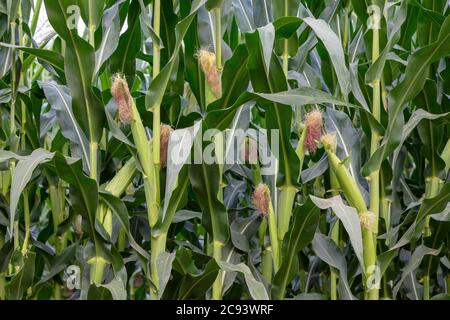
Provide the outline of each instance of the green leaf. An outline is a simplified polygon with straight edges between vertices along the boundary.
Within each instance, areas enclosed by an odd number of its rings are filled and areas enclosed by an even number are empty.
[[[99,287],[94,284],[90,285],[90,286],[88,290],[87,299],[90,300],[114,300],[111,290],[105,287],[106,286],[101,286]]]
[[[197,137],[200,128],[201,122],[199,122],[191,127],[183,129],[179,129],[172,132],[168,147],[167,170],[164,204],[162,214],[162,220],[165,219],[173,193],[179,183],[178,179],[181,171],[187,162],[191,154],[191,150],[194,142],[194,138]]]
[[[398,146],[394,153],[392,164],[396,164],[402,146],[406,140],[421,121],[425,120],[435,120],[444,118],[449,118],[450,112],[438,114],[431,113],[422,109],[417,109],[411,116],[408,121],[405,125],[403,129],[399,145]]]
[[[63,250],[59,255],[55,255],[51,260],[48,267],[49,272],[44,275],[35,285],[35,287],[46,284],[50,280],[57,275],[66,269],[72,262],[72,260],[75,255],[77,247],[80,243],[74,243],[68,247]]]
[[[51,106],[55,109],[61,130],[62,134],[69,140],[80,148],[80,155],[83,160],[83,164],[87,167],[87,172],[90,172],[89,154],[90,152],[89,147],[89,143],[86,136],[80,127],[74,115],[72,108],[72,99],[66,86],[59,85],[53,82],[38,82],[39,86],[42,88],[47,99]]]
[[[259,214],[254,215],[249,217],[238,217],[232,222],[230,227],[231,233],[231,239],[233,244],[236,248],[245,252],[250,252],[250,241],[257,231],[261,223],[261,219]]]
[[[121,73],[125,75],[130,88],[133,86],[136,72],[136,55],[141,51],[142,36],[140,20],[140,7],[138,1],[132,1],[127,10],[127,29],[120,37],[118,46],[110,60],[110,68],[112,73]]]
[[[322,199],[311,195],[311,198],[315,205],[324,210],[330,208],[332,209],[335,214],[339,219],[342,223],[350,238],[350,241],[357,257],[362,267],[364,266],[363,253],[363,245],[360,221],[358,214],[355,208],[347,206],[343,202],[341,197],[337,196],[327,199]]]
[[[16,19],[18,14],[19,9],[20,1],[12,0],[6,0],[7,10],[8,22],[10,23],[15,22]]]
[[[320,211],[309,198],[308,201],[302,206],[296,208],[293,214],[293,221],[283,244],[283,250],[281,266],[274,278],[271,296],[276,299],[284,299],[286,287],[298,272],[298,259],[297,254],[313,240],[319,221]]]
[[[401,141],[401,133],[404,123],[403,110],[407,103],[417,95],[424,87],[430,65],[441,58],[449,55],[450,49],[450,15],[445,20],[441,27],[438,39],[433,43],[416,51],[412,56],[408,63],[403,81],[391,91],[388,98],[389,104],[389,122],[381,145],[364,166],[362,172],[364,176],[368,176],[372,172],[380,168],[383,161],[394,151]]]
[[[104,284],[100,287],[107,289],[110,293],[113,300],[127,300],[127,296],[126,285],[120,278],[116,277],[108,283]]]
[[[7,299],[10,300],[21,300],[24,294],[28,288],[32,286],[35,273],[35,265],[36,253],[32,252],[28,252],[24,259],[23,264],[20,269],[13,277],[6,287]]]
[[[438,294],[430,298],[432,300],[450,300],[450,294],[440,293],[442,294]]]
[[[247,0],[232,0],[233,9],[235,7],[234,13],[239,30],[243,33],[249,32],[254,30],[255,28],[254,20],[253,15],[253,10],[251,1]]]
[[[146,105],[148,110],[152,110],[154,106],[160,106],[162,102],[166,89],[170,80],[174,73],[179,62],[179,52],[185,35],[188,29],[195,17],[198,10],[207,0],[195,0],[192,5],[190,14],[180,21],[177,24],[175,29],[176,39],[175,47],[172,55],[170,59],[158,75],[152,82],[146,97]]]
[[[277,18],[287,16],[295,16],[297,15],[298,7],[299,9],[300,0],[286,0],[282,1],[279,1],[273,2],[273,13],[275,18]]]
[[[302,20],[312,28],[316,35],[323,43],[326,48],[329,55],[335,71],[337,76],[342,95],[343,95],[345,100],[350,92],[350,74],[348,69],[346,66],[344,52],[340,40],[334,32],[330,27],[324,20],[307,17]]]
[[[11,234],[14,234],[14,228],[13,228],[15,217],[16,212],[19,201],[23,192],[30,180],[35,169],[41,164],[49,161],[53,158],[54,154],[47,151],[43,149],[37,149],[30,155],[26,157],[19,161],[15,169],[12,177],[12,181],[10,195],[10,226]]]
[[[178,299],[183,300],[194,299],[198,299],[204,297],[206,292],[212,285],[217,277],[220,268],[217,264],[213,258],[207,264],[204,271],[200,274],[195,276],[188,274],[182,280],[178,294]]]
[[[237,265],[229,263],[223,262],[218,263],[222,270],[229,272],[238,272],[244,275],[245,280],[248,289],[251,296],[254,300],[270,300],[264,284],[257,280],[256,280],[248,266],[243,263],[237,264]]]
[[[172,221],[172,223],[179,223],[193,219],[201,219],[202,217],[202,213],[200,212],[185,210],[181,210],[177,212],[176,213]]]
[[[176,254],[174,253],[161,252],[157,258],[157,269],[159,280],[158,293],[158,297],[160,300],[162,296],[169,280],[171,275],[173,261],[175,260]]]
[[[88,0],[77,0],[78,5],[80,9],[81,16],[87,26],[92,26],[96,30],[100,23],[103,13],[103,9],[105,4],[105,0],[94,0],[96,1]]]
[[[124,228],[127,234],[131,247],[137,251],[143,258],[149,260],[149,255],[136,241],[133,236],[131,232],[129,220],[128,211],[123,201],[116,197],[110,193],[101,190],[99,194],[100,199],[106,204],[111,211],[117,218],[122,227]]]
[[[413,223],[398,241],[391,249],[392,250],[400,248],[406,245],[411,241],[417,240],[420,236],[423,230],[425,223],[426,218],[431,215],[440,213],[446,209],[446,207],[450,200],[450,183],[446,183],[441,189],[438,195],[432,198],[424,199]]]
[[[207,0],[205,6],[208,11],[210,11],[214,9],[219,8],[219,10],[222,5],[224,0]]]
[[[189,167],[189,176],[193,190],[196,195],[203,212],[202,222],[206,229],[216,241],[220,241],[224,244],[228,242],[230,235],[227,212],[222,202],[217,197],[221,180],[219,166],[216,164],[206,164],[203,160],[201,164],[191,164]]]
[[[348,158],[351,163],[348,167],[350,173],[354,180],[358,182],[359,188],[361,192],[367,194],[367,191],[362,186],[365,181],[364,181],[359,172],[361,167],[361,162],[360,151],[361,149],[360,134],[357,129],[353,128],[352,121],[346,113],[329,108],[327,108],[325,119],[324,118],[326,132],[336,134],[337,147],[336,154],[341,159],[346,159]]]
[[[348,283],[347,274],[347,264],[345,258],[343,254],[334,242],[334,241],[322,234],[316,233],[312,242],[312,247],[315,254],[322,260],[331,266],[339,270],[340,278],[342,282],[345,295],[344,297],[339,297],[343,300],[354,300],[355,298],[352,293],[350,287]]]
[[[424,245],[420,245],[420,246],[416,248],[410,259],[404,269],[403,269],[401,278],[393,288],[393,297],[395,298],[405,278],[409,276],[413,276],[413,271],[419,267],[423,259],[426,255],[430,255],[437,256],[442,249],[433,249],[429,248]],[[416,293],[417,300],[420,296]]]
[[[96,181],[87,177],[83,172],[82,164],[80,160],[67,159],[59,153],[55,153],[54,160],[57,172],[60,178],[67,182],[70,186],[70,197],[73,209],[85,219],[89,222],[89,233],[94,244],[94,246],[96,257],[101,257],[107,261],[111,261],[110,253],[105,247],[101,237],[96,230],[96,213],[99,199],[99,195]]]
[[[248,58],[248,52],[245,45],[241,43],[235,50],[231,58],[226,61],[224,67],[222,75],[222,97],[212,104],[221,108],[220,109],[228,108],[238,99],[241,94],[247,90],[249,83],[249,77],[246,65]]]
[[[277,57],[272,53],[269,67],[267,64],[267,49],[262,45],[275,34],[273,27],[271,28],[261,28],[254,32],[246,34],[246,41],[249,54],[249,59],[247,65],[249,71],[253,89],[257,92],[272,94],[287,90],[287,86],[286,79],[279,61]],[[279,130],[279,141],[271,141],[271,135],[269,135],[270,146],[279,145],[280,150],[279,155],[279,172],[278,183],[286,185],[296,185],[300,171],[299,167],[300,162],[290,141],[290,137],[292,117],[292,108],[283,106],[279,103],[267,104],[266,119],[266,129],[270,130],[274,129]]]
[[[95,58],[94,49],[84,40],[78,36],[75,29],[69,29],[67,25],[69,20],[68,9],[71,1],[67,0],[44,0],[49,21],[53,27],[66,42],[65,59],[65,65],[64,65],[68,86],[70,90],[73,101],[73,111],[80,125],[88,137],[90,141],[98,142],[102,134],[102,130],[105,116],[101,101],[94,93],[92,87],[95,64]]]
[[[383,127],[374,119],[369,110],[343,101],[334,97],[326,92],[308,87],[304,87],[296,89],[272,94],[264,93],[254,93],[246,92],[241,95],[231,107],[221,110],[215,110],[208,113],[205,119],[205,121],[209,127],[214,127],[220,130],[223,130],[228,127],[233,120],[236,110],[242,105],[250,101],[264,102],[264,100],[279,103],[286,108],[290,108],[290,105],[299,106],[313,104],[332,104],[346,106],[362,111],[368,118],[373,130],[375,130],[380,133],[384,132]]]
[[[381,79],[382,73],[389,53],[396,43],[399,41],[401,34],[400,30],[403,24],[407,17],[407,1],[402,1],[400,6],[396,12],[392,22],[391,21],[392,26],[390,31],[389,40],[376,61],[370,66],[365,75],[365,82],[368,84],[372,83]]]
[[[120,33],[120,26],[119,5],[124,1],[120,1],[109,8],[105,11],[102,20],[102,40],[95,54],[95,59],[94,76],[97,75],[102,66],[111,56],[117,48],[119,43]]]
[[[57,52],[49,50],[37,48],[33,48],[17,46],[14,46],[6,43],[0,42],[0,46],[10,48],[14,48],[30,54],[36,57],[43,62],[48,63],[54,67],[58,75],[63,79],[65,78],[64,69],[64,59],[62,55]]]

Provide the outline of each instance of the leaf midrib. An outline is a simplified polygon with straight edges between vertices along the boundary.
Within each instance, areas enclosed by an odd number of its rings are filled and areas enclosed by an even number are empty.
[[[296,246],[294,248],[296,250],[292,250],[293,248],[290,248],[288,258],[288,264],[287,268],[288,272],[286,272],[284,278],[283,276],[282,284],[282,288],[283,295],[284,295],[286,284],[287,286],[287,281],[289,274],[289,270],[290,270],[292,266],[293,256],[298,252],[297,249],[298,243],[301,236],[304,230],[308,220],[309,220],[311,215],[314,211],[315,210],[314,208],[310,210],[305,218],[305,222],[301,225],[300,229],[295,238],[295,242]],[[294,225],[293,227],[292,231],[293,229],[294,231]]]
[[[68,33],[70,37],[74,50],[77,61],[79,68],[78,68],[82,82],[83,94],[83,96],[85,103],[87,115],[87,119],[89,132],[89,137],[90,141],[93,141],[93,135],[94,131],[92,126],[91,113],[90,111],[91,107],[88,98],[88,93],[86,89],[86,82],[85,75],[81,67],[82,63],[81,62],[81,58],[77,49],[76,42],[74,37],[72,31],[68,29]],[[65,11],[64,12],[63,7],[61,3],[61,0],[57,0],[61,11],[63,15],[65,20],[68,21],[68,18]]]
[[[284,138],[282,127],[282,122],[280,117],[278,108],[280,107],[280,104],[273,102],[275,114],[276,114],[276,119],[281,134],[280,137],[280,144],[282,149],[283,155],[284,168],[285,180],[285,186],[289,186],[293,184],[292,183],[289,163],[288,158],[287,147],[285,143]],[[271,93],[275,93],[272,86],[269,78],[267,77],[268,73],[267,67],[264,62],[265,60],[263,56],[260,56],[264,70],[266,77],[267,84]],[[259,41],[259,46],[260,48],[259,53],[262,54],[263,50],[261,41]],[[272,59],[272,52],[271,54],[271,61]],[[259,38],[259,33],[258,36]],[[270,70],[270,65],[269,68]]]
[[[450,33],[449,32],[440,42],[432,52],[427,58],[425,63],[421,64],[419,71],[415,72],[412,79],[410,83],[414,84],[417,80],[422,71],[428,67],[434,55],[446,41],[450,37]],[[405,101],[407,96],[410,92],[411,88],[413,88],[413,85],[410,85],[401,97],[398,103],[395,104],[394,113],[392,117],[392,119],[396,119],[398,115],[402,109],[401,107],[405,104]],[[389,134],[388,137],[392,136],[391,135],[391,132],[393,129],[395,123],[394,121],[389,124],[388,130]]]

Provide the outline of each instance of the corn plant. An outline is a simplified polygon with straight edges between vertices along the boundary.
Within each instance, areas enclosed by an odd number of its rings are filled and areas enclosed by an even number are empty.
[[[334,300],[377,299],[450,299],[450,5],[444,0],[94,0],[0,0],[0,255],[0,300],[127,299],[131,300],[190,299],[329,299]]]

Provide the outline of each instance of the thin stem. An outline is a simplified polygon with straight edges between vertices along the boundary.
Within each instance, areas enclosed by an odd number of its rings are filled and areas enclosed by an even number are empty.
[[[31,23],[30,28],[32,34],[35,34],[36,29],[39,18],[39,16],[42,4],[42,0],[37,0],[35,4],[33,16]]]
[[[90,144],[90,178],[96,181],[97,181],[98,177],[97,169],[98,165],[98,158],[97,154],[98,148],[98,143],[93,141],[91,141]]]
[[[450,139],[449,139],[446,144],[444,148],[444,149],[441,154],[441,158],[444,160],[445,164],[445,173],[448,174],[450,167]]]
[[[212,291],[212,299],[215,300],[221,300],[222,298],[222,277],[223,271],[219,271],[219,272],[215,281],[213,284]],[[213,240],[213,256],[216,261],[219,262],[222,260],[222,250],[224,246],[225,245],[221,242],[217,240]]]
[[[130,184],[136,172],[136,160],[132,157],[116,174],[109,182],[105,187],[105,190],[109,192],[114,196],[119,197],[124,193],[126,189]],[[112,214],[111,210],[103,203],[101,203],[96,213],[96,217],[102,224],[107,233],[112,236],[113,227]],[[118,247],[118,251],[123,251],[125,247],[125,231],[122,227],[119,232]],[[95,268],[99,278],[101,279],[99,275],[103,275],[106,263],[97,259]]]
[[[156,195],[156,199],[159,205],[160,201],[160,172],[161,168],[160,159],[160,137],[161,131],[161,105],[155,105],[153,111],[153,135],[152,144],[153,158],[153,162],[155,169]],[[153,28],[155,33],[159,38],[160,32],[161,6],[160,0],[154,0],[153,23]],[[157,77],[160,72],[160,48],[159,44],[153,43],[153,80]]]
[[[330,168],[335,174],[339,184],[344,193],[347,200],[357,211],[360,216],[369,214],[363,197],[356,182],[350,174],[348,170],[342,162],[331,149],[329,145],[325,146],[330,166]],[[366,298],[372,300],[377,300],[379,295],[379,283],[375,282],[378,280],[375,273],[377,269],[377,259],[375,241],[373,233],[374,226],[368,226],[361,224],[361,228],[363,239],[364,253],[363,251],[364,269],[364,276],[366,292]]]
[[[11,49],[12,55],[11,78],[11,99],[10,122],[10,132],[11,136],[15,135],[16,131],[15,120],[16,88],[16,60],[15,62],[16,51],[14,47]],[[16,35],[15,33],[16,27],[16,23],[12,21],[11,26],[11,45],[15,45],[15,39]],[[13,151],[17,151],[14,148],[13,149]]]
[[[271,201],[269,202],[268,219],[269,233],[272,250],[273,254],[274,272],[278,272],[280,266],[281,260],[280,252],[279,247],[279,240],[277,237],[278,234],[276,220],[272,202]]]
[[[21,107],[21,140],[20,138],[21,146],[21,150],[25,150],[26,148],[26,132],[27,114],[27,110],[25,105],[22,99],[20,103]],[[22,11],[20,3],[19,5],[19,44],[20,46],[24,46],[24,37],[22,23]],[[26,84],[26,76],[27,78],[26,72],[22,67],[19,82],[19,86],[22,86]],[[21,50],[19,53],[19,58],[22,64],[23,60],[23,53]]]
[[[430,298],[430,277],[428,273],[423,277],[423,300],[429,300]]]
[[[362,232],[364,248],[363,257],[364,257],[365,277],[365,283],[367,298],[369,300],[379,300],[379,283],[373,283],[373,281],[377,281],[375,272],[376,272],[377,259],[376,252],[372,230],[362,227]]]
[[[90,177],[93,179],[98,182],[97,165],[98,167],[98,156],[97,152],[98,148],[98,142],[96,141],[91,140],[90,145]],[[92,1],[88,1],[89,21],[89,42],[91,46],[95,49],[95,25],[93,20],[94,18],[94,14],[92,5]]]
[[[147,204],[147,210],[149,226],[152,231],[158,222],[159,216],[159,197],[157,184],[159,181],[159,175],[155,172],[157,171],[156,166],[153,160],[152,144],[148,140],[141,118],[133,100],[132,106],[133,110],[133,120],[131,123],[131,130],[136,147],[138,156],[142,169],[145,196]],[[151,263],[154,267],[151,272],[151,277],[154,284],[158,286],[159,282],[156,262],[160,252],[165,250],[165,241],[152,238],[151,245]],[[157,286],[156,290],[150,289],[151,299],[158,299],[158,287]],[[154,136],[153,140],[157,139],[159,142],[159,137]],[[157,149],[159,152],[159,143]]]
[[[93,263],[92,262],[90,273],[91,281],[98,286],[102,285],[103,280],[104,270],[107,264],[107,262],[101,257],[97,256],[96,258],[95,256]]]
[[[425,198],[428,199],[435,198],[433,197],[437,196],[440,190],[440,185],[442,184],[442,180],[439,177],[434,175],[436,173],[432,172],[432,176],[426,178],[425,194]],[[424,232],[423,232],[425,237],[430,237],[431,235],[430,222],[430,216],[427,216],[425,221]]]
[[[93,10],[94,10],[92,2],[94,1],[88,1],[89,20],[89,42],[91,46],[95,49],[95,25],[93,20],[94,18],[94,14]]]
[[[339,277],[338,272],[335,267],[330,267],[331,276],[330,277],[330,292],[331,300],[337,300],[337,281]],[[340,230],[340,223],[339,219],[337,219],[331,230],[331,238],[338,247],[340,238],[339,236]],[[333,189],[332,193],[334,196],[339,194],[337,190],[339,189],[339,184],[336,176],[332,170],[330,170],[330,176],[331,188]]]
[[[379,218],[380,194],[380,175],[379,168],[371,173],[369,177],[370,185],[370,210],[375,216],[377,222]],[[372,114],[377,121],[380,121],[381,109],[381,95],[380,80],[378,79],[372,84],[373,88],[373,99]],[[379,56],[379,29],[375,26],[372,33],[372,63],[375,63]],[[371,140],[370,155],[372,155],[376,152],[379,147],[380,137],[376,131],[372,131]],[[374,231],[374,237],[376,238],[378,231],[378,227]]]
[[[303,126],[298,143],[296,150],[296,153],[299,158],[300,162],[300,170],[302,169],[304,160],[305,152],[305,142],[307,130],[306,129],[301,123],[300,126]]]
[[[216,50],[216,67],[218,72],[221,73],[223,68],[222,63],[222,43],[221,22],[221,8],[219,7],[214,9],[215,21],[215,40],[216,42],[215,46]]]
[[[5,275],[3,271],[1,274],[0,272],[0,300],[5,300],[6,296],[6,284]],[[1,230],[0,232],[0,249],[2,249],[5,241],[3,232]]]
[[[380,175],[380,181],[381,185],[380,190],[380,214],[381,218],[385,221],[386,232],[389,232],[391,223],[390,220],[390,201],[387,194],[386,189],[387,183],[386,179],[383,174],[382,172]],[[385,241],[385,242],[388,247],[390,246],[389,238],[388,237]]]
[[[149,224],[151,229],[158,223],[158,217],[159,205],[156,198],[156,183],[154,163],[152,161],[152,151],[150,147],[151,145],[147,138],[146,132],[140,116],[135,104],[133,100],[132,106],[134,119],[131,124],[131,130],[136,147],[139,160],[143,171],[144,189],[147,203],[147,207]]]
[[[151,298],[156,301],[163,292],[159,292],[159,280],[158,267],[157,263],[159,255],[165,251],[167,234],[166,233],[162,233],[155,236],[152,236],[151,243],[152,252],[151,257],[151,268],[152,280],[156,287],[156,291],[151,290]]]
[[[30,214],[28,196],[28,191],[24,189],[23,193],[24,207],[24,214],[25,230],[25,234],[24,241],[22,247],[22,253],[24,256],[27,252],[29,243],[30,235]]]
[[[267,230],[268,224],[267,225],[267,220],[263,219],[260,226],[258,230],[258,236],[260,245],[262,250],[263,250],[264,246],[265,238]]]
[[[433,175],[436,172],[432,172],[432,176],[426,178],[425,197],[426,199],[430,199],[436,197],[439,193],[442,182],[439,177]],[[423,278],[423,300],[430,300],[430,265],[425,268],[425,272]],[[424,237],[431,237],[430,220],[430,216],[427,216],[425,221],[424,232]]]
[[[23,193],[24,216],[25,228],[25,234],[24,241],[22,247],[22,254],[25,255],[28,249],[29,242],[30,236],[30,213],[29,206],[28,191],[25,189]],[[23,101],[20,102],[21,110],[21,119],[20,142],[20,146],[22,151],[26,149],[26,132],[27,112],[26,107]],[[24,45],[24,37],[22,23],[22,12],[21,3],[19,3],[19,45],[22,46]],[[26,73],[22,68],[19,83],[20,86],[25,85]],[[23,53],[24,52],[20,51],[19,56],[20,61],[23,62]]]
[[[94,257],[91,265],[90,274],[90,278],[93,283],[98,286],[102,285],[103,280],[104,272],[106,265],[108,264],[106,260],[99,254],[97,241],[95,241],[94,245],[96,253],[96,257]],[[90,167],[91,165],[90,177],[98,183],[97,167],[98,156],[97,158],[98,143],[91,140],[90,145]],[[100,215],[99,214],[100,207],[97,208],[96,216]]]
[[[342,38],[342,43],[344,51],[345,52],[347,48],[348,42],[349,24],[349,13],[348,6],[350,3],[350,1],[348,1],[348,5],[344,8],[344,28]]]
[[[126,232],[124,228],[122,226],[119,231],[118,242],[118,251],[121,252],[125,250],[126,244]]]
[[[297,191],[297,189],[290,185],[288,185],[281,188],[279,200],[278,205],[278,238],[280,242],[282,242],[289,228],[290,219],[292,214],[292,209]]]
[[[155,35],[159,37],[160,33],[160,24],[161,0],[154,0],[153,17],[153,27]],[[157,43],[153,43],[153,64],[152,68],[153,72],[153,80],[159,74],[160,70],[160,45]]]
[[[15,221],[14,222],[14,251],[19,250],[20,246],[19,237],[19,221],[17,220]]]
[[[283,39],[284,45],[284,49],[282,59],[283,57],[283,70],[286,77],[287,79],[288,74],[288,70],[289,54],[288,49],[289,41],[290,40],[286,39],[284,41]]]
[[[219,166],[219,170],[221,179],[217,197],[220,202],[223,202],[223,198],[224,194],[223,189],[224,185],[223,178],[224,154],[224,137],[223,132],[218,132],[214,137],[215,153],[217,162]],[[219,270],[217,277],[213,285],[212,292],[212,300],[222,300],[223,278],[223,271]],[[222,261],[222,250],[225,244],[215,238],[217,231],[213,229],[213,256],[217,262]]]
[[[262,273],[263,277],[268,283],[272,283],[273,265],[272,248],[269,246],[263,251],[262,256]]]
[[[447,274],[446,279],[446,293],[449,294],[450,294],[450,274]]]
[[[283,60],[283,70],[285,74],[285,75],[287,79],[288,74],[288,70],[289,54],[289,41],[288,39],[284,39],[283,41],[283,45],[284,45],[282,58]],[[289,12],[289,2],[286,0],[284,0],[284,16],[287,17]]]

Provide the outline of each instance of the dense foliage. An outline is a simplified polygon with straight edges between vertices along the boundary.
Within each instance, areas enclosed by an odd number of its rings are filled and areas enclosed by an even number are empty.
[[[95,0],[0,0],[0,299],[450,299],[450,291],[450,8],[447,0]],[[195,161],[195,154],[209,155],[215,161]]]

